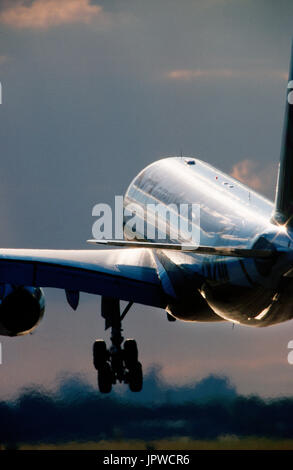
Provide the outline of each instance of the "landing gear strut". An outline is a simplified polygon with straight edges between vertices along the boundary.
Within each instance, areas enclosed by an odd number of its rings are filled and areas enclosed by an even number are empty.
[[[109,393],[113,385],[119,382],[128,384],[131,391],[138,392],[142,390],[143,380],[142,366],[138,359],[138,353],[137,344],[134,339],[124,339],[122,335],[122,321],[132,305],[131,301],[126,307],[122,314],[120,314],[120,306],[119,299],[115,299],[106,297],[102,297],[102,316],[105,320],[105,329],[111,328],[111,345],[108,350],[104,340],[96,340],[93,346],[93,360],[94,366],[98,372],[98,386],[101,393]]]

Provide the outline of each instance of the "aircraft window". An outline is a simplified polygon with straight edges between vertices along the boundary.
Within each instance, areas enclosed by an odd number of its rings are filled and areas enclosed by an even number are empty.
[[[196,162],[195,161],[190,159],[191,160],[185,160],[185,163],[189,165],[195,165]]]

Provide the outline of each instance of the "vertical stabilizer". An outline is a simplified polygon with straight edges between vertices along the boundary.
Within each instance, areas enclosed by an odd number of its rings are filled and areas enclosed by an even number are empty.
[[[275,212],[273,216],[273,222],[280,224],[286,224],[293,227],[293,45],[292,43],[291,60],[287,90],[286,105],[282,141],[281,152],[275,203]]]

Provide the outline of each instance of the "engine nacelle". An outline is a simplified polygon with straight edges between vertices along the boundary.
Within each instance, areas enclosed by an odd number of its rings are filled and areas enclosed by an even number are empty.
[[[0,335],[7,336],[18,336],[28,334],[37,327],[43,316],[45,308],[45,298],[42,289],[37,287],[21,286],[16,286],[8,284],[2,284],[0,287]]]
[[[219,317],[209,306],[206,302],[204,298],[197,292],[193,292],[192,297],[187,297],[178,301],[174,301],[167,306],[166,311],[172,316],[177,319],[185,321],[204,322],[208,322],[223,321],[223,318]]]

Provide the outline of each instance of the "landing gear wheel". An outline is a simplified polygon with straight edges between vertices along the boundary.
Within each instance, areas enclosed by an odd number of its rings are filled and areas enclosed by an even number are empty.
[[[111,334],[110,338],[111,344],[108,349],[104,340],[96,340],[93,346],[93,362],[95,367],[98,372],[98,386],[101,393],[110,393],[113,387],[117,382],[128,384],[131,391],[138,392],[142,390],[143,384],[143,377],[142,366],[138,359],[138,348],[135,339],[128,339],[124,341],[122,334],[122,321],[129,310],[133,302],[129,302],[121,314],[120,311],[120,299],[102,296],[101,311],[102,316],[105,320],[105,329],[111,328]]]
[[[126,367],[129,369],[135,365],[138,361],[138,350],[136,341],[133,339],[126,339],[124,343],[124,359]]]
[[[140,362],[136,362],[136,364],[132,366],[129,370],[129,374],[128,379],[129,387],[132,392],[139,392],[142,390],[143,384],[143,379],[142,366]]]
[[[99,370],[105,366],[107,359],[107,349],[105,341],[101,340],[96,340],[93,346],[93,359],[94,367],[98,370]]]
[[[106,362],[103,366],[99,368],[98,373],[98,383],[99,391],[102,393],[110,393],[112,388],[113,376],[111,367],[110,367],[109,363]]]

